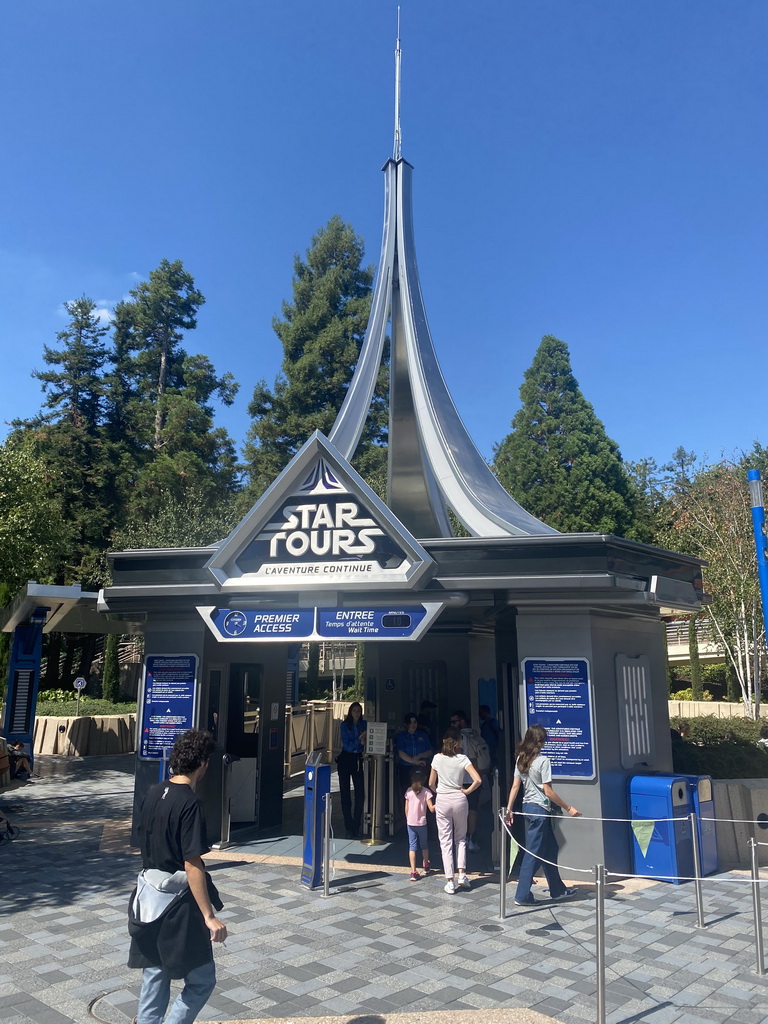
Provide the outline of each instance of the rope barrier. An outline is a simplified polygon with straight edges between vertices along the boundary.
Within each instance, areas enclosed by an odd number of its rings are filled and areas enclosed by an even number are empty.
[[[559,864],[546,859],[535,853],[529,850],[515,839],[515,841],[519,849],[537,859],[540,863],[548,865],[571,872],[583,873],[593,875],[594,869],[585,869]],[[510,838],[514,838],[508,825],[504,819],[500,816],[503,826]]]
[[[730,883],[750,885],[768,883],[768,877],[755,879],[748,878],[704,877],[671,875],[667,874],[636,874],[624,872],[613,872],[606,870],[604,875],[619,879],[633,879],[667,881],[703,881],[715,883]],[[536,858],[540,863],[549,865],[564,871],[585,874],[594,875],[594,868],[581,868],[550,861],[531,851],[516,839],[514,840],[519,850]],[[509,838],[515,839],[504,817],[504,811],[499,811],[499,818]],[[683,821],[687,819],[647,819],[651,820],[668,820]],[[763,843],[755,845],[768,845],[768,843]]]
[[[572,817],[567,813],[552,815],[557,820],[575,820],[599,822],[626,823],[632,823],[636,821],[652,821],[659,823],[686,820],[686,817],[651,818],[631,818],[593,817],[582,815]],[[768,828],[768,816],[762,820],[750,819],[734,819],[718,817],[719,818],[697,815],[699,821],[703,822],[726,823],[739,823],[756,825],[762,828]],[[529,812],[515,811],[513,816],[526,817],[534,817],[538,816]]]

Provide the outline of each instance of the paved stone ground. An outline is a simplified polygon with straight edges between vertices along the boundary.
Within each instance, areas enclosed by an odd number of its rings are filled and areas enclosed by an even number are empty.
[[[300,886],[295,858],[299,841],[286,835],[226,851],[209,864],[227,907],[222,914],[232,933],[224,948],[215,948],[220,983],[200,1020],[335,1018],[360,1024],[433,1021],[438,1011],[451,1011],[454,1024],[502,1022],[508,1009],[528,1008],[567,1024],[595,1021],[594,905],[591,885],[581,881],[574,901],[532,909],[514,907],[511,885],[507,920],[498,921],[498,883],[490,876],[476,876],[472,891],[447,897],[439,875],[411,884],[403,870],[402,850],[337,843],[333,895],[327,899]],[[126,1024],[135,1012],[140,973],[127,969],[126,902],[139,862],[126,845],[126,822],[131,804],[132,758],[38,758],[41,781],[0,792],[0,807],[23,829],[18,840],[0,845],[3,900],[0,904],[0,1018],[6,1024],[85,1024],[93,1018],[113,1024]],[[706,930],[697,931],[692,886],[612,884],[607,905],[607,1024],[704,1024],[708,1022],[768,1024],[768,979],[755,975],[750,887],[742,877],[731,873],[705,883]]]

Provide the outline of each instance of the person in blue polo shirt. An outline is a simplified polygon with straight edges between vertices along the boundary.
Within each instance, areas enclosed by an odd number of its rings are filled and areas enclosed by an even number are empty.
[[[360,834],[365,796],[364,787],[363,758],[367,734],[367,724],[363,716],[361,703],[353,702],[340,726],[341,751],[336,759],[340,798],[347,839],[358,838]],[[352,806],[351,785],[354,785],[354,812]]]
[[[418,720],[415,713],[409,712],[404,716],[404,727],[395,736],[394,743],[397,754],[397,761],[400,795],[404,795],[411,783],[411,777],[414,770],[425,769],[433,753],[430,739],[426,732],[418,728]]]

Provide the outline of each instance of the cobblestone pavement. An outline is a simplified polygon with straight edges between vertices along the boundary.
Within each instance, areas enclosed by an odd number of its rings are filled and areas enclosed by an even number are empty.
[[[567,1024],[595,1021],[594,906],[592,886],[578,879],[575,899],[532,909],[515,907],[509,886],[507,920],[498,920],[498,881],[491,876],[474,876],[472,890],[446,896],[439,875],[410,884],[400,851],[338,842],[331,898],[301,887],[296,864],[297,839],[284,836],[231,849],[208,862],[226,905],[222,915],[231,932],[225,948],[216,947],[219,983],[200,1020],[335,1018],[360,1024],[438,1021],[450,1010],[450,1021],[494,1024],[515,1008],[529,1009]],[[42,780],[0,792],[0,808],[23,830],[15,841],[0,845],[3,900],[0,906],[0,1019],[7,1024],[84,1024],[94,1019],[119,1024],[133,1020],[140,975],[127,969],[126,901],[139,865],[126,840],[132,793],[132,757],[73,759],[39,757],[36,762]],[[756,975],[750,886],[742,875],[729,874],[705,881],[706,930],[697,930],[692,886],[622,882],[611,884],[607,910],[607,1024],[703,1024],[709,1022],[768,1024],[768,979]]]

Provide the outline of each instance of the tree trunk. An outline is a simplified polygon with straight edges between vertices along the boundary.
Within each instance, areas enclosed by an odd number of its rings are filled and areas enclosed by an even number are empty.
[[[699,656],[697,633],[697,616],[693,615],[689,617],[688,630],[688,638],[689,654],[691,674],[691,697],[693,701],[703,701],[703,689]]]

